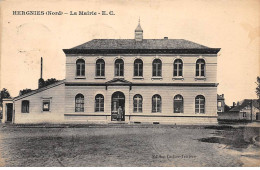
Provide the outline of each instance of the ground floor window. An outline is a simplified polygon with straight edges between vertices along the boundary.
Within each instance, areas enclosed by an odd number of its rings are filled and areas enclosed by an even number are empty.
[[[42,110],[45,111],[50,111],[50,100],[43,100],[43,106]]]
[[[84,96],[81,94],[77,94],[75,98],[75,112],[84,112]]]
[[[24,113],[29,113],[29,101],[28,100],[24,100],[22,101],[22,105],[21,112]]]
[[[246,112],[243,112],[243,118],[246,118]]]
[[[205,113],[205,97],[201,95],[197,95],[199,96],[196,96],[195,101],[195,113]]]
[[[161,112],[161,96],[157,94],[153,96],[152,99],[152,112],[154,113]]]
[[[183,97],[180,95],[176,95],[174,98],[174,113],[183,113]]]
[[[142,96],[140,94],[136,94],[133,99],[133,110],[134,112],[138,112],[141,113],[142,111]]]
[[[95,112],[104,112],[104,96],[102,94],[98,94],[97,96],[96,94],[95,101]]]

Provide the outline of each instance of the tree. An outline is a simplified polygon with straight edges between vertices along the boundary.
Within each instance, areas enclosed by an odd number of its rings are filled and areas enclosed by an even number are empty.
[[[6,98],[10,98],[11,97],[10,94],[7,89],[3,88],[0,92],[0,105],[2,106],[3,99]]]
[[[260,97],[260,77],[258,75],[257,79],[257,83],[256,81],[257,86],[256,89],[256,93],[259,99]]]
[[[50,78],[52,79],[48,79],[44,82],[44,86],[49,86],[47,85],[53,84],[59,81],[54,78]]]
[[[257,83],[256,81],[257,86],[256,89],[256,93],[258,97],[258,101],[257,99],[258,103],[258,107],[260,108],[260,78],[258,75],[257,79]]]
[[[3,106],[2,103],[4,98],[10,98],[11,97],[10,94],[7,89],[3,88],[0,92],[0,105],[1,109],[0,110],[0,119],[2,119],[2,110]]]
[[[38,84],[39,82],[39,88],[41,88],[55,83],[59,81],[60,80],[56,80],[55,78],[48,79],[45,81],[41,78],[40,77]]]
[[[32,91],[33,90],[29,89],[25,88],[27,89],[20,90],[19,95],[22,95],[28,93]]]

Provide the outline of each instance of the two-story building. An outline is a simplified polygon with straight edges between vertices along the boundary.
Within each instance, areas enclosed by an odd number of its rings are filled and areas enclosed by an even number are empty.
[[[135,39],[95,39],[70,49],[63,50],[66,55],[66,79],[46,87],[41,88],[13,99],[14,107],[13,122],[18,123],[69,122],[88,123],[86,122],[104,123],[122,121],[128,123],[158,123],[181,124],[205,124],[217,122],[217,56],[220,48],[211,48],[189,41],[182,39],[169,39],[165,37],[162,39],[143,39],[143,31],[139,23],[135,31]]]

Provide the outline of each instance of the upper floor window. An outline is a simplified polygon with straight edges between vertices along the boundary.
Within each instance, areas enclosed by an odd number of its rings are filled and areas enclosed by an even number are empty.
[[[173,76],[176,77],[182,77],[183,75],[183,63],[181,59],[176,59],[174,62],[174,67]]]
[[[76,62],[76,76],[85,76],[85,61],[82,59],[78,59]]]
[[[195,101],[195,113],[205,113],[205,97],[201,95],[197,95],[199,96],[196,96]]]
[[[196,63],[196,76],[199,77],[204,77],[205,75],[205,60],[203,59],[198,59]]]
[[[101,94],[97,94],[95,97],[95,112],[104,112],[104,96]]]
[[[153,62],[152,66],[153,65],[152,67],[154,68],[152,68],[153,70],[152,76],[156,76],[154,77],[158,76],[158,77],[162,76],[162,63],[160,59],[155,59]]]
[[[124,76],[124,61],[121,59],[117,59],[115,62],[115,76]]]
[[[176,95],[174,98],[174,113],[183,113],[183,97],[180,95]]]
[[[222,107],[222,102],[220,101],[218,101],[218,107]]]
[[[29,113],[29,101],[28,100],[24,100],[22,101],[22,105],[21,112],[24,113]]]
[[[133,99],[133,111],[136,112],[142,112],[142,96],[140,94],[136,94]]]
[[[84,96],[81,94],[77,94],[75,97],[75,112],[84,112]]]
[[[105,63],[103,59],[98,59],[96,62],[96,76],[105,76]]]
[[[156,113],[157,112],[161,112],[161,96],[157,94],[153,96],[152,99],[152,112]]]
[[[136,59],[134,62],[134,76],[141,77],[143,76],[143,61],[140,59]]]

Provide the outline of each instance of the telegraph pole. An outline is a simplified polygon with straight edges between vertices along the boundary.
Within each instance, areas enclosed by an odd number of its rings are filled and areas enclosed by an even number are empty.
[[[251,98],[251,123],[253,120],[252,116],[253,116],[252,112],[253,106],[253,100]]]

